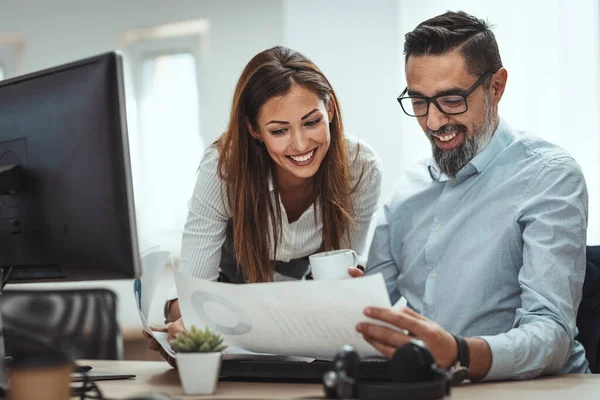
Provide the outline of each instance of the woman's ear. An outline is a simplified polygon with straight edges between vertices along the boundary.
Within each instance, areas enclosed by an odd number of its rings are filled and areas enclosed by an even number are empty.
[[[260,134],[254,130],[254,129],[252,126],[248,117],[246,117],[245,120],[247,128],[253,138],[262,142],[262,140]]]
[[[327,108],[328,118],[330,122],[334,120],[333,119],[335,115],[335,108],[334,101],[330,99],[330,100],[328,103]]]

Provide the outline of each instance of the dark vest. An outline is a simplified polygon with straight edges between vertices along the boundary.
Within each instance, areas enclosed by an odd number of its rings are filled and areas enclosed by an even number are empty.
[[[234,248],[233,231],[232,221],[230,219],[227,224],[225,241],[222,247],[221,255],[219,281],[234,283],[245,283],[242,272],[238,267]],[[297,280],[302,278],[307,271],[309,264],[308,256],[291,260],[287,262],[281,261],[276,261],[275,270],[276,273],[275,280]]]

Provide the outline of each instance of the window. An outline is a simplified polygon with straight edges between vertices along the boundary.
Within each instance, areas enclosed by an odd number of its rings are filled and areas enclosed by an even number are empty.
[[[196,74],[196,65],[194,55],[187,53],[161,55],[144,59],[141,65],[141,98],[137,99],[139,103],[139,124],[141,131],[152,137],[171,131],[177,136],[186,137],[192,140],[200,139],[199,128],[199,113],[198,86]],[[177,150],[163,147],[162,151]]]
[[[148,245],[169,246],[169,241],[174,247],[171,251],[178,251],[178,241],[187,213],[186,203],[192,191],[194,176],[204,148],[199,127],[199,112],[198,89],[194,56],[188,53],[161,55],[144,59],[140,66],[141,70],[140,89],[136,91],[138,126],[138,150],[143,172],[144,197],[142,199],[141,210],[145,215],[140,225]]]
[[[191,29],[188,21],[181,26],[177,24],[140,31],[129,31],[122,37],[129,81],[130,97],[127,111],[133,121],[129,122],[130,142],[139,241],[141,250],[157,245],[177,257],[179,253],[183,228],[187,214],[187,202],[192,194],[196,174],[205,146],[201,133],[200,61],[202,44],[202,33]],[[198,24],[203,30],[206,24]],[[175,36],[167,36],[170,30]]]
[[[24,38],[17,35],[8,35],[0,34],[0,80],[1,80],[13,77],[21,73],[21,63],[23,55],[24,43]]]

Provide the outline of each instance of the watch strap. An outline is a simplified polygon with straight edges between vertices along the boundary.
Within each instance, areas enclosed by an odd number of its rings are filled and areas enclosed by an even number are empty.
[[[165,303],[163,311],[165,322],[163,323],[168,324],[172,322],[173,322],[170,317],[170,309],[172,304],[175,299],[170,299],[172,300],[167,300]]]
[[[458,355],[457,360],[460,365],[465,368],[469,368],[470,364],[470,350],[467,342],[462,336],[452,334],[457,344],[457,353]]]

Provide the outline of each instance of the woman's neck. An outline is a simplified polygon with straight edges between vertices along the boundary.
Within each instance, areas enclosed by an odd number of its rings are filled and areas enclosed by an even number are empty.
[[[288,171],[278,171],[277,176],[277,185],[279,193],[289,193],[293,192],[300,193],[304,192],[311,196],[312,196],[313,177],[307,178],[300,178],[292,174]]]
[[[296,221],[313,203],[314,199],[314,194],[313,185],[314,179],[312,178],[305,179],[292,176],[292,179],[288,179],[282,174],[278,174],[277,181],[279,196],[288,218],[289,223]]]

